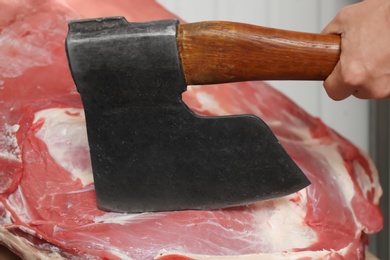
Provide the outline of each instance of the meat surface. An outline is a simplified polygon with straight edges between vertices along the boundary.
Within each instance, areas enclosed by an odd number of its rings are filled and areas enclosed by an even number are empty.
[[[309,187],[287,197],[240,207],[210,211],[189,211],[141,214],[123,214],[103,212],[97,209],[87,143],[84,115],[80,98],[72,81],[65,56],[64,45],[68,19],[118,15],[123,15],[130,21],[156,20],[175,17],[153,0],[87,0],[83,1],[71,0],[0,0],[0,233],[0,242],[25,259],[251,259],[363,259],[369,235],[382,229],[382,217],[378,206],[381,190],[376,169],[369,158],[347,140],[322,123],[320,119],[312,117],[283,95],[265,83],[256,82],[190,87],[183,97],[186,103],[199,115],[254,114],[262,118],[272,129],[288,152],[313,183]]]

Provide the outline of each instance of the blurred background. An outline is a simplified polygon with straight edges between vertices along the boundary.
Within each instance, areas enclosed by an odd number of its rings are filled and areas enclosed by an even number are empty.
[[[389,133],[390,129],[390,110],[389,101],[375,101],[359,100],[353,97],[340,102],[336,102],[330,99],[322,87],[322,82],[287,81],[281,82],[274,81],[269,83],[284,93],[311,114],[322,119],[328,125],[347,138],[373,158],[379,171],[384,192],[381,202],[381,208],[384,216],[385,226],[382,232],[370,238],[370,251],[380,259],[390,259],[389,238],[389,161],[390,155],[389,151],[390,143]],[[187,22],[193,22],[205,20],[224,20],[241,22],[276,28],[318,33],[328,24],[343,6],[359,2],[352,0],[215,0],[157,0],[164,6]]]

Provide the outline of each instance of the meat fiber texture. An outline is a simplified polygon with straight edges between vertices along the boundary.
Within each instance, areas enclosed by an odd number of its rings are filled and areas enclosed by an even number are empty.
[[[85,0],[81,1],[71,0],[0,0],[0,238],[0,242],[25,259],[275,259],[363,259],[369,235],[382,229],[382,217],[378,206],[381,190],[376,169],[370,159],[351,143],[328,127],[320,119],[312,117],[283,95],[265,83],[255,82],[196,87],[189,87],[183,98],[193,110],[202,115],[220,115],[250,113],[261,117],[272,129],[284,147],[312,182],[310,186],[290,196],[240,207],[210,211],[190,211],[138,214],[107,213],[97,209],[90,163],[84,117],[81,101],[70,75],[64,49],[64,41],[67,31],[67,19],[122,15],[130,21],[145,21],[175,17],[152,0]]]

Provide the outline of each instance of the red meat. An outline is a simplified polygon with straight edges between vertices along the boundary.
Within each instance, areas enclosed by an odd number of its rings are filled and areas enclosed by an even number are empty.
[[[25,259],[153,259],[214,259],[239,259],[322,259],[328,257],[338,259],[353,259],[364,258],[364,248],[368,241],[367,235],[382,229],[382,218],[378,205],[381,191],[376,170],[370,159],[347,140],[301,109],[287,98],[263,82],[229,84],[214,86],[192,87],[184,94],[185,101],[197,113],[204,115],[251,113],[259,116],[268,123],[288,152],[312,182],[311,186],[295,194],[279,199],[236,208],[211,211],[188,211],[129,215],[103,212],[97,209],[96,204],[81,101],[70,76],[64,49],[64,39],[67,32],[67,19],[117,15],[126,16],[129,21],[153,20],[175,17],[152,0],[80,0],[16,0],[12,1],[0,0],[0,237],[0,242]]]

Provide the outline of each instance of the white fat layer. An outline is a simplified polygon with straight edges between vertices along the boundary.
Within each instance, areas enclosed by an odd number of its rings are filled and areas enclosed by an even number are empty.
[[[254,211],[254,219],[258,222],[257,226],[259,230],[254,230],[252,235],[258,236],[257,241],[262,241],[263,247],[267,248],[267,252],[275,252],[287,250],[291,250],[295,248],[304,248],[308,247],[314,243],[318,242],[317,233],[308,226],[303,223],[307,212],[307,193],[305,188],[299,192],[293,194],[279,199],[273,200],[274,210],[260,210]],[[289,233],[285,231],[289,229]],[[259,205],[261,208],[261,202]]]
[[[320,143],[320,139],[312,138],[311,134],[308,128],[303,126],[305,125],[297,119],[284,111],[283,112],[293,123],[292,125],[299,127],[289,127],[289,131],[300,137],[305,145],[311,145],[316,151],[316,153],[326,155],[327,159],[329,163],[335,171],[332,172],[333,178],[339,180],[341,189],[348,199],[347,203],[350,202],[356,192],[355,192],[352,180],[349,175],[346,168],[345,169],[343,159],[335,144],[329,145],[326,149],[326,145]],[[354,161],[353,165],[355,169],[355,173],[360,187],[366,196],[367,191],[375,190],[374,199],[373,203],[379,204],[379,200],[383,192],[379,182],[377,171],[373,163],[365,152],[361,150],[358,151],[363,154],[368,161],[370,170],[373,172],[373,181],[371,181],[365,170],[363,168],[358,161]],[[343,185],[347,183],[349,183],[347,190]],[[276,124],[283,124],[279,120]],[[290,140],[284,140],[286,142],[291,142]],[[307,129],[307,131],[303,131],[303,129]]]
[[[17,141],[16,134],[20,127],[18,124],[12,125],[5,123],[3,127],[0,127],[0,158],[6,160],[10,162],[21,162],[22,160],[21,155],[21,151]],[[13,179],[9,174],[7,167],[0,168],[0,174],[1,182],[0,192],[2,192],[7,189],[8,189],[10,184],[12,183]]]
[[[88,245],[84,247],[87,249],[92,249],[95,251],[99,251],[106,250],[110,252],[110,254],[117,256],[120,259],[129,260],[133,259],[127,254],[130,254],[121,248],[118,248],[110,244],[110,240],[111,236],[109,234],[105,237],[98,237],[90,235],[88,235],[85,233],[78,233],[78,237],[85,241],[88,241]],[[56,236],[56,233],[59,232],[67,231],[67,230],[55,225],[54,229],[53,236]],[[100,259],[99,257],[93,256],[83,255],[82,259],[86,260],[93,259]],[[71,259],[78,260],[81,258],[76,257],[74,258],[69,258]],[[67,243],[67,241],[63,239],[62,243]]]
[[[377,173],[377,171],[372,161],[373,160],[368,159],[369,167],[372,173],[373,182],[372,180],[372,182],[361,165],[357,162],[354,162],[354,169],[355,167],[358,183],[361,188],[363,192],[363,194],[367,199],[367,194],[374,189],[375,191],[374,197],[373,199],[373,203],[378,204],[379,204],[379,200],[382,195],[383,191],[379,181],[379,177]],[[359,152],[363,153],[362,151]],[[368,156],[365,157],[368,158]]]
[[[289,127],[289,131],[300,137],[305,145],[307,145],[307,149],[314,153],[318,154],[317,158],[324,157],[328,163],[329,167],[328,171],[331,176],[330,176],[337,184],[345,199],[345,205],[351,205],[351,202],[356,193],[353,181],[350,175],[344,165],[344,160],[337,147],[338,144],[334,143],[326,145],[321,143],[321,139],[312,138],[310,131],[299,119],[289,114],[285,111],[282,112],[289,117],[289,120],[294,123]],[[358,161],[354,161],[353,164],[355,171],[356,177],[359,183],[359,185],[365,195],[367,191],[374,188],[375,192],[374,203],[379,204],[379,200],[382,194],[382,190],[379,181],[378,174],[376,173],[376,169],[369,157],[366,155],[370,168],[373,173],[373,181],[370,180],[369,177]],[[280,139],[286,142],[291,142],[291,140],[285,140],[281,137]],[[365,153],[360,150],[359,152],[363,154]]]
[[[127,214],[111,213],[107,213],[101,216],[97,216],[94,218],[94,222],[97,223],[112,223],[124,225],[131,222],[135,217],[139,217],[139,215],[135,214]]]
[[[306,145],[306,149],[313,154],[316,154],[315,158],[321,158],[327,163],[327,171],[332,181],[338,186],[337,190],[341,193],[344,205],[351,207],[352,200],[356,193],[353,181],[344,164],[344,160],[338,149],[337,143],[325,144],[321,143],[321,139],[313,138],[308,128],[300,120],[284,111],[285,116],[288,117],[292,124],[289,128],[289,131],[300,137],[302,141],[299,142]],[[354,164],[358,179],[360,175],[368,177],[364,170],[361,167],[357,161]],[[379,182],[369,184],[370,187],[379,187]],[[286,143],[295,142],[282,138],[278,138]],[[376,195],[379,199],[381,191],[376,191]],[[357,222],[356,215],[354,213],[353,216],[356,224]]]
[[[5,27],[0,35],[0,56],[0,76],[10,78],[19,76],[26,70],[33,67],[49,65],[52,61],[52,57],[49,45],[43,45],[40,43],[36,44],[37,40],[43,41],[45,39],[40,39],[34,38],[35,41],[26,40],[26,38],[15,35],[18,31],[13,28],[13,24]],[[17,25],[23,30],[31,30],[29,23],[23,23],[23,25]],[[15,59],[15,53],[19,57],[24,57],[22,58]],[[43,31],[53,28],[46,27],[48,28],[42,28]],[[10,53],[14,53],[14,55],[10,55]],[[49,25],[52,23],[46,23]]]
[[[21,152],[17,142],[16,134],[20,127],[18,124],[12,125],[10,125],[6,123],[1,129],[0,127],[0,157],[12,161],[16,161],[21,162]]]
[[[97,223],[112,223],[124,225],[132,222],[133,219],[141,217],[137,214],[125,214],[111,213],[107,213],[101,216],[97,216],[94,218],[94,222]],[[142,220],[144,220],[143,217]]]
[[[36,231],[33,230],[23,226],[20,226],[19,229],[25,233],[31,235],[31,236],[35,236],[36,235]]]
[[[197,99],[201,106],[200,109],[206,111],[213,111],[213,112],[218,114],[219,115],[225,115],[230,114],[225,111],[225,110],[221,108],[220,103],[215,100],[213,96],[205,92],[198,92],[196,95],[196,99]]]
[[[263,259],[272,260],[289,260],[301,258],[306,257],[310,257],[311,260],[322,260],[331,259],[332,255],[334,255],[334,252],[326,251],[318,251],[314,252],[303,252],[291,253],[292,252],[285,253],[268,253],[252,254],[236,256],[220,256],[204,255],[186,254],[185,257],[189,257],[190,259],[205,260],[238,260],[236,259],[243,260],[259,260]],[[173,256],[178,256],[176,255],[182,256],[182,254],[171,252],[162,251],[153,259],[158,260],[164,257]]]
[[[0,202],[0,212],[5,212],[5,215],[0,218],[0,224],[3,225],[12,224],[12,222],[11,217],[12,217],[10,212],[6,210],[5,205],[2,203],[4,202]]]
[[[59,253],[59,249],[53,246],[50,248],[44,248],[49,250],[46,252],[41,252],[31,244],[31,242],[22,237],[16,236],[10,232],[2,226],[0,226],[0,242],[13,251],[18,253],[23,259],[36,260],[65,260]]]
[[[36,123],[40,120],[44,119],[44,123],[40,130],[35,135],[45,142],[48,148],[49,153],[56,162],[72,174],[75,178],[79,178],[84,186],[93,182],[93,178],[89,154],[89,149],[85,124],[85,118],[83,109],[69,108],[53,108],[40,111],[35,114],[34,123]]]
[[[97,223],[112,223],[119,224],[123,225],[131,223],[135,223],[138,221],[143,221],[150,220],[158,218],[160,218],[165,215],[163,214],[156,213],[150,214],[151,213],[135,214],[130,214],[112,213],[108,212],[101,216],[97,216],[94,218],[94,222]]]
[[[19,219],[26,223],[28,223],[31,219],[31,218],[28,213],[26,201],[20,186],[19,186],[15,192],[9,196],[6,202],[11,209],[17,213]]]
[[[235,256],[220,256],[206,255],[186,254],[184,255],[179,252],[172,252],[165,250],[160,251],[153,259],[158,260],[161,258],[173,255],[185,256],[192,259],[203,260],[237,260],[235,259],[244,260],[260,260],[264,259],[271,260],[290,260],[302,258],[309,258],[312,260],[329,260],[337,257],[338,256],[345,256],[348,252],[352,244],[338,251],[330,250],[315,251],[293,252],[287,252],[267,253],[251,254]]]
[[[332,181],[336,183],[339,188],[338,191],[341,191],[344,196],[344,205],[351,205],[352,200],[355,195],[355,190],[352,178],[351,177],[344,165],[344,160],[337,148],[337,144],[333,144],[325,146],[326,145],[319,145],[311,147],[310,150],[315,153],[318,153],[318,157],[326,160],[329,167],[327,170],[331,176],[329,176],[332,180]]]

